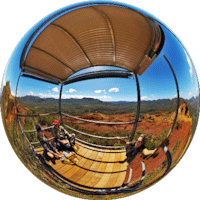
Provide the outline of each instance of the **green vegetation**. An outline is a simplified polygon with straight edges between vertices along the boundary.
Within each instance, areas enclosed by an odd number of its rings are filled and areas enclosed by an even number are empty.
[[[176,121],[175,125],[175,129],[178,130],[180,126],[180,122],[178,121]]]
[[[145,185],[154,179],[163,169],[165,165],[163,164],[155,170],[150,173],[148,173],[143,182],[142,185]]]
[[[172,150],[171,153],[171,154],[173,158],[178,149],[180,145],[181,141],[181,139],[179,139],[175,144],[175,145]]]
[[[149,149],[154,149],[159,147],[166,138],[168,134],[170,128],[166,129],[168,128],[163,128],[163,129],[160,133],[155,136],[157,137],[152,137],[153,134],[148,135],[148,139],[146,144],[144,145]]]

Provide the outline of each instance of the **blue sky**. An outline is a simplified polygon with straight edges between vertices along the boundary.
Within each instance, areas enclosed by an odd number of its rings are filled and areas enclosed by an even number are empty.
[[[171,99],[177,96],[175,81],[169,66],[163,56],[164,55],[168,58],[176,74],[179,86],[180,96],[186,99],[189,99],[193,96],[198,96],[198,83],[195,71],[190,60],[189,56],[175,36],[168,31],[164,26],[163,28],[166,40],[163,49],[158,57],[153,63],[139,78],[141,96],[141,100]],[[108,78],[89,80],[78,82],[64,86],[62,96],[63,99],[70,98],[78,98],[80,99],[86,97],[99,99],[105,101],[136,101],[137,97],[136,82],[134,77],[128,79],[116,78]],[[59,98],[59,94],[60,86],[38,81],[30,78],[21,77],[19,83],[18,92],[18,96],[33,95],[45,98],[51,97],[54,98]],[[22,47],[24,44],[23,39],[15,50],[9,62],[3,82],[10,81],[12,94],[15,95],[17,80],[20,72],[19,65],[19,58]],[[114,67],[93,67],[95,68],[82,70],[80,73],[91,71],[107,69],[117,69]]]

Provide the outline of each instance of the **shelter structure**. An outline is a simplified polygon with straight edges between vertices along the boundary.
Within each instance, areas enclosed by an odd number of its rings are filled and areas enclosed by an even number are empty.
[[[133,124],[133,132],[126,137],[132,142],[136,130],[140,111],[140,89],[138,75],[141,76],[157,57],[162,49],[164,42],[164,35],[162,29],[156,21],[138,11],[125,6],[121,6],[113,4],[100,3],[80,5],[69,9],[63,10],[45,21],[32,35],[25,46],[21,58],[20,66],[21,71],[18,82],[22,76],[48,82],[60,86],[59,108],[58,113],[63,123],[62,117],[65,116],[91,123],[108,124]],[[86,80],[90,79],[114,77],[125,78],[134,77],[136,81],[137,93],[137,113],[134,122],[106,122],[89,120],[78,118],[62,112],[61,102],[62,96],[62,89],[64,85]],[[140,186],[145,176],[145,165],[143,160],[142,164],[142,178],[138,185],[131,188],[122,185],[126,175],[126,164],[119,164],[125,157],[125,146],[104,146],[88,143],[77,138],[77,143],[81,149],[77,153],[81,157],[81,161],[78,166],[64,166],[60,163],[53,168],[54,174],[64,180],[75,190],[92,194],[103,193],[107,194],[134,191]],[[94,66],[115,66],[125,70],[103,70],[71,76],[83,69],[96,67]],[[73,129],[65,124],[65,126],[75,132],[92,137],[97,137],[100,139],[115,139],[111,137],[102,137],[89,134]],[[171,163],[171,155],[166,146],[161,145],[168,158],[168,166],[165,174],[169,170]],[[177,88],[177,95],[178,97],[177,108],[178,113],[179,101],[179,93],[177,81],[172,67],[166,57],[165,58],[174,76]],[[27,140],[26,136],[30,131],[23,130],[21,125],[22,132]],[[170,135],[175,123],[177,116],[176,114],[174,123],[168,135]],[[40,153],[41,149],[35,149],[35,153]],[[28,141],[31,148],[35,144]],[[83,164],[90,160],[87,166]],[[129,175],[129,182],[131,179],[131,172]],[[41,116],[51,114],[51,113],[39,115]],[[98,177],[93,181],[92,177]],[[22,117],[19,113],[17,118]],[[95,172],[97,165],[99,166]]]

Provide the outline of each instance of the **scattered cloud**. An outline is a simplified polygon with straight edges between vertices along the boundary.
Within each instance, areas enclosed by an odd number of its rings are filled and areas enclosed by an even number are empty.
[[[34,94],[31,90],[30,93],[28,95],[34,96]]]
[[[97,93],[101,93],[103,91],[101,90],[96,90],[93,92]]]
[[[186,57],[190,68],[189,71],[191,79],[191,83],[193,84],[193,65],[191,60],[187,52],[185,50]]]
[[[77,99],[89,98],[98,99],[111,99],[112,97],[106,95],[98,96],[94,96],[80,95],[64,94],[62,94],[62,99],[72,99],[70,98]],[[59,97],[59,95],[51,94],[50,93],[48,94],[39,93],[38,95],[33,95],[35,96],[39,96],[41,98],[51,98],[58,99]]]
[[[59,92],[58,88],[56,87],[55,87],[51,90],[54,92]]]
[[[15,97],[15,92],[11,91],[11,95]]]
[[[72,88],[71,88],[67,91],[65,91],[71,93],[76,92],[78,91]]]
[[[193,84],[193,70],[194,69],[190,68],[189,71],[191,79],[191,83]]]
[[[108,93],[104,90],[96,90],[93,92],[98,93],[102,93],[106,94]]]
[[[119,92],[119,88],[112,88],[108,90],[110,91],[108,92]]]
[[[141,100],[145,100],[149,98],[147,96],[143,96],[142,95]]]
[[[4,87],[6,84],[6,77],[4,72],[3,79],[3,83],[2,81]]]
[[[191,91],[188,95],[188,96],[192,96],[192,95]]]

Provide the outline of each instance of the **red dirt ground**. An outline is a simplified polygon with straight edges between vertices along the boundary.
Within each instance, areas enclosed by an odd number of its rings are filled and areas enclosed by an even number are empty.
[[[172,165],[179,157],[182,153],[181,149],[187,141],[190,134],[191,124],[190,122],[186,122],[182,121],[180,127],[180,129],[176,130],[173,131],[169,140],[169,143],[168,148],[171,153],[177,141],[181,140],[180,144],[174,156],[173,155],[173,160]],[[166,158],[166,156],[162,149],[160,148],[158,151],[158,156],[154,158],[152,157],[145,161],[146,172],[146,176],[147,174],[152,172],[160,167]],[[141,166],[140,162],[143,160],[141,156],[141,154],[138,154],[132,163],[129,165],[125,181],[125,183],[127,182],[130,168],[131,166],[133,170],[133,175],[131,181],[131,182],[135,182],[135,181],[140,179],[141,177],[142,169],[141,171]],[[156,177],[157,178],[163,174],[165,169]]]
[[[172,125],[172,123],[171,116],[169,116],[165,113],[163,112],[162,111],[161,116],[157,117],[154,115],[144,114],[144,118],[143,120],[139,120],[137,128],[137,130],[143,130],[147,134],[153,133],[153,137],[159,133],[163,130],[163,128],[169,129]],[[119,131],[127,131],[131,133],[133,128],[133,124],[121,125],[102,125],[98,124],[88,123],[70,118],[68,117],[63,117],[64,121],[67,121],[67,123],[71,123],[76,124],[83,128],[86,132],[97,132],[101,133]],[[134,121],[134,117],[131,116],[131,113],[126,114],[106,115],[98,113],[92,114],[94,113],[89,113],[91,114],[86,114],[82,116],[75,116],[77,117],[85,119],[97,121],[112,122],[129,122]]]

